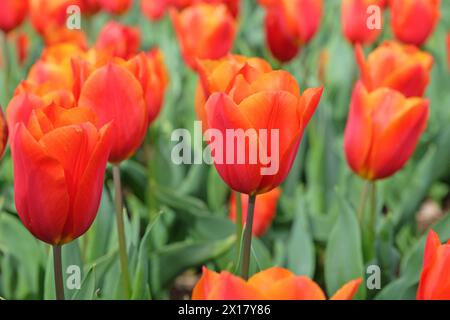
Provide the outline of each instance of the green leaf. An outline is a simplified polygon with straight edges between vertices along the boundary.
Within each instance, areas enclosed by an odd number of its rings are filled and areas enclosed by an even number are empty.
[[[92,300],[95,298],[96,284],[96,278],[95,265],[93,265],[88,271],[86,275],[81,284],[81,286],[79,290],[74,289],[76,290],[73,294],[71,299],[74,300]]]
[[[219,175],[215,167],[211,166],[209,170],[207,188],[206,193],[207,191],[207,200],[209,208],[213,211],[217,211],[227,204],[227,200],[229,193],[229,188],[223,181]]]

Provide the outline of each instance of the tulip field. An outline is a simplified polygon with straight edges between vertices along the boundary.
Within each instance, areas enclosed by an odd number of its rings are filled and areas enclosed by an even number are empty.
[[[450,300],[450,0],[1,0],[0,5],[0,281],[0,300]],[[252,314],[271,313],[260,304]],[[187,305],[179,314],[190,313]]]

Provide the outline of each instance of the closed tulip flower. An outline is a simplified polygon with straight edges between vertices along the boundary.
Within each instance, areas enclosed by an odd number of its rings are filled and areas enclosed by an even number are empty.
[[[247,281],[240,278],[225,271],[218,273],[211,271],[204,266],[202,276],[193,289],[192,300],[325,300],[326,296],[317,283],[305,276],[297,276],[285,268],[273,267],[260,272],[254,275]],[[332,300],[352,300],[362,281],[360,278],[348,282],[331,297]]]
[[[281,193],[281,188],[275,188],[269,192],[262,194],[258,199],[258,201],[255,205],[255,209],[253,227],[252,231],[253,235],[258,236],[262,236],[269,228],[276,213],[277,203]],[[244,224],[246,220],[247,216],[247,212],[249,197],[245,194],[241,194],[242,212],[242,223]],[[236,202],[235,195],[234,191],[231,195],[230,202],[229,216],[232,221],[236,221]]]
[[[12,30],[21,24],[25,18],[27,13],[28,5],[28,0],[2,0],[0,3],[0,29],[4,32],[8,32]]]
[[[357,46],[355,50],[357,61],[361,71],[361,78],[366,88],[370,91],[383,87],[387,87],[398,91],[407,97],[423,96],[429,82],[431,70],[433,63],[433,57],[426,52],[420,51],[417,47],[410,45],[403,45],[397,42],[387,41],[371,52],[366,60],[361,47]]]
[[[381,32],[381,28],[377,28],[373,25],[373,21],[370,21],[370,14],[369,16],[371,6],[377,5],[381,10],[384,5],[384,0],[343,0],[341,10],[341,20],[344,34],[350,43],[354,44],[358,43],[362,44],[366,44],[374,42]]]
[[[224,92],[213,93],[206,103],[206,111],[209,127],[222,133],[225,138],[227,130],[239,130],[255,132],[250,143],[243,148],[236,151],[245,157],[245,161],[223,161],[231,150],[227,150],[227,139],[223,139],[222,143],[215,142],[214,149],[220,151],[213,155],[214,163],[221,177],[233,190],[251,195],[261,194],[269,191],[278,186],[287,175],[295,158],[304,129],[312,116],[320,100],[322,88],[308,89],[301,95],[297,82],[287,71],[273,71],[254,77],[246,78],[242,75],[238,75],[228,94]],[[272,149],[266,151],[271,160],[262,155],[252,163],[250,155],[254,155],[250,147],[251,143],[255,143],[265,149]],[[279,134],[278,141],[268,142],[272,139],[276,139],[274,132]],[[267,134],[264,140],[262,132]],[[222,154],[222,159],[218,154]]]
[[[432,230],[430,230],[427,238],[423,260],[423,266],[416,298],[419,300],[450,300],[450,283],[448,275],[448,271],[450,266],[450,240],[446,244],[442,244],[437,234]]]
[[[391,16],[391,23],[394,34],[397,39],[403,42],[419,46],[425,43],[428,38],[432,33],[440,17],[440,0],[390,0]]]
[[[124,59],[128,59],[133,56],[138,52],[140,45],[140,31],[138,28],[127,26],[113,21],[109,21],[101,30],[96,43],[96,48],[100,50],[104,50],[114,56],[120,57]]]
[[[173,9],[170,10],[172,21],[176,32],[182,55],[187,65],[194,69],[197,67],[196,59],[219,59],[225,56],[232,48],[236,32],[236,22],[224,4],[214,5],[200,3],[189,7],[180,11]]]
[[[391,176],[403,167],[413,153],[420,137],[426,127],[429,114],[429,101],[417,97],[409,98],[394,90],[386,88],[382,88],[369,92],[360,81],[354,89],[350,107],[350,111],[345,132],[344,144],[347,161],[354,172],[363,178],[370,181],[378,180]]]
[[[0,158],[2,157],[5,151],[8,139],[8,126],[2,110],[0,107]]]
[[[53,104],[46,106],[29,104],[39,100],[16,96],[11,103],[8,111],[16,116],[9,121],[15,126],[11,144],[12,156],[14,167],[14,181],[15,201],[18,214],[26,228],[37,238],[52,245],[60,245],[69,242],[85,233],[95,218],[99,206],[103,185],[103,179],[112,139],[112,134],[109,124],[98,129],[95,125],[95,116],[88,108],[62,108]]]

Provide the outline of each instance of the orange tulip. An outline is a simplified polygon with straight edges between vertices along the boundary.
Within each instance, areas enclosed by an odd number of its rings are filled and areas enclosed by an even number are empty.
[[[440,17],[440,0],[390,0],[391,16],[391,25],[396,38],[403,42],[419,46],[423,44],[432,33]]]
[[[198,73],[200,79],[197,88],[195,99],[195,107],[198,118],[202,121],[203,129],[207,130],[207,119],[205,107],[206,101],[212,93],[219,92],[230,92],[233,83],[240,74],[250,80],[252,78],[263,73],[272,71],[271,66],[263,59],[255,57],[247,57],[229,54],[225,58],[218,60],[202,60],[198,61]]]
[[[407,98],[397,91],[386,88],[382,88],[369,92],[360,81],[354,89],[350,107],[350,112],[345,132],[345,151],[348,163],[353,171],[364,179],[372,181],[389,177],[402,168],[411,156],[414,151],[420,137],[426,127],[429,114],[429,102],[421,98]]]
[[[252,230],[252,234],[256,236],[260,236],[264,234],[269,228],[276,213],[277,202],[281,193],[281,188],[276,188],[258,197],[258,200],[255,205],[254,214],[253,226]],[[241,194],[242,212],[242,222],[244,226],[247,218],[247,212],[249,197],[245,194]],[[232,221],[236,221],[236,203],[235,194],[236,193],[232,192],[230,202],[229,216]]]
[[[21,24],[25,18],[27,13],[28,5],[28,0],[2,0],[0,3],[0,29],[4,32],[8,32],[12,30]]]
[[[102,9],[112,14],[114,14],[119,15],[124,13],[129,10],[132,4],[132,0],[97,0]]]
[[[437,234],[432,230],[430,230],[427,239],[423,261],[423,266],[416,298],[419,300],[450,300],[450,278],[448,275],[448,271],[450,267],[450,241],[441,245],[441,242]]]
[[[288,270],[277,267],[273,267],[260,272],[252,276],[247,282],[240,278],[225,271],[218,273],[209,270],[204,266],[202,276],[193,289],[192,300],[295,300],[325,300],[326,296],[320,287],[312,280],[305,276],[297,276]],[[359,278],[349,282],[339,289],[331,299],[334,300],[352,300],[362,280],[363,279]]]
[[[381,32],[381,29],[369,27],[369,18],[370,18],[368,10],[371,6],[376,5],[381,9],[384,7],[384,0],[343,0],[341,10],[341,20],[345,37],[353,44],[359,43],[366,44],[374,42],[378,37]]]
[[[196,59],[218,59],[223,57],[231,50],[236,32],[236,22],[225,5],[221,4],[217,5],[212,5],[199,3],[180,11],[171,8],[170,13],[171,17],[181,49],[182,55],[185,61],[191,68],[196,69],[197,66]]]
[[[220,92],[212,94],[206,103],[206,111],[209,129],[220,132],[225,139],[210,141],[213,152],[213,161],[222,179],[234,190],[251,195],[265,193],[280,185],[288,173],[295,158],[304,129],[312,116],[319,102],[323,88],[307,89],[302,96],[295,78],[285,71],[273,71],[247,78],[239,74],[228,92]],[[236,133],[242,132],[251,137],[248,142],[237,144],[233,143],[235,150],[227,150],[234,139],[226,138],[230,131]],[[250,148],[258,145],[259,152]]]
[[[13,127],[11,147],[14,166],[14,188],[16,208],[20,218],[27,229],[37,238],[50,244],[63,244],[71,241],[86,232],[96,216],[101,196],[106,165],[112,140],[112,134],[109,124],[99,129],[95,126],[95,116],[88,108],[63,108],[53,104],[45,105],[39,97],[24,93],[13,98],[8,107],[9,122]]]
[[[5,151],[8,139],[8,126],[5,119],[4,114],[1,108],[0,109],[0,158],[2,157]]]
[[[265,23],[267,40],[269,48],[274,56],[281,61],[286,62],[294,58],[298,52],[300,46],[310,41],[317,31],[320,24],[323,8],[323,0],[260,0],[261,4],[266,7],[266,18]]]
[[[139,28],[126,26],[116,22],[110,21],[102,28],[98,37],[96,44],[96,48],[100,50],[105,50],[111,55],[127,59],[133,56],[138,52],[140,45],[140,32]]]
[[[357,46],[355,49],[356,58],[361,71],[361,78],[364,84],[369,91],[383,87],[387,87],[399,91],[407,97],[422,96],[429,82],[431,69],[433,64],[433,57],[429,54],[420,50],[414,46],[410,45],[403,45],[397,42],[387,41],[371,52],[366,62],[361,46]]]

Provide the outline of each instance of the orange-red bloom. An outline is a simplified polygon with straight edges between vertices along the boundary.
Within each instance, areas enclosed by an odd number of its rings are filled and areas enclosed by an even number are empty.
[[[214,163],[219,174],[222,178],[233,190],[252,195],[265,193],[280,185],[289,172],[296,155],[303,132],[318,105],[322,92],[322,88],[307,89],[301,96],[299,87],[294,77],[285,71],[273,71],[253,76],[239,74],[228,92],[220,92],[212,94],[206,103],[206,111],[208,122],[208,127],[214,132],[220,132],[224,139],[210,139]],[[235,133],[244,132],[249,139],[243,144],[236,143],[231,144],[230,131]],[[230,149],[229,145],[234,145],[234,150]],[[255,145],[259,150],[253,150]]]
[[[0,158],[2,157],[6,148],[7,143],[8,139],[8,135],[9,131],[8,130],[8,126],[3,112],[1,108],[0,109]]]
[[[0,29],[4,32],[8,32],[12,30],[22,23],[27,13],[28,5],[28,0],[2,0],[0,3]]]
[[[252,234],[256,236],[260,236],[264,234],[269,228],[276,213],[277,203],[281,193],[281,188],[276,188],[268,192],[263,194],[258,197],[258,201],[256,201],[254,212],[253,226],[252,230]],[[242,219],[242,223],[244,226],[247,216],[247,212],[249,196],[245,194],[241,194],[241,201]],[[236,205],[235,192],[232,192],[230,199],[229,216],[232,221],[236,221]]]
[[[266,7],[266,18],[265,23],[267,40],[269,48],[274,56],[279,60],[285,62],[294,58],[299,50],[300,46],[310,41],[317,31],[319,27],[321,19],[323,7],[323,0],[260,0],[261,4]]]
[[[109,124],[99,129],[95,126],[95,115],[88,108],[63,108],[53,104],[45,105],[39,97],[24,93],[14,97],[8,107],[9,124],[13,127],[11,146],[14,169],[14,189],[17,212],[23,223],[35,237],[50,244],[63,244],[71,241],[86,232],[96,216],[102,192],[104,174],[111,144],[112,134]]]
[[[102,9],[112,14],[122,14],[129,10],[132,4],[132,0],[97,0]]]
[[[358,43],[365,44],[371,43],[376,40],[381,32],[381,28],[377,28],[370,24],[374,23],[370,21],[370,14],[369,16],[371,6],[376,5],[382,10],[384,6],[384,0],[343,0],[341,10],[341,20],[344,34],[348,41],[354,44]]]
[[[272,300],[325,300],[326,296],[317,283],[305,276],[297,276],[288,270],[277,267],[273,267],[253,275],[247,282],[242,279],[225,271],[218,273],[211,271],[204,266],[202,276],[193,289],[192,300],[263,300],[267,299]],[[333,295],[332,300],[351,300],[357,291],[362,279],[358,278],[347,283]]]
[[[124,59],[128,59],[138,53],[140,45],[140,32],[139,28],[123,25],[114,21],[110,21],[102,28],[98,37],[96,44],[97,49],[106,51],[110,54]]]
[[[448,67],[450,70],[450,32],[446,34],[448,35],[447,36],[446,41],[447,47]]]
[[[355,49],[356,58],[361,71],[361,78],[364,84],[369,91],[383,87],[387,87],[399,91],[407,97],[422,96],[429,82],[431,69],[433,64],[433,57],[429,54],[420,50],[416,47],[411,45],[403,45],[399,43],[391,41],[386,41],[371,53],[366,61],[361,47],[357,46]]]
[[[425,248],[422,271],[416,298],[419,300],[450,300],[450,278],[448,274],[448,271],[450,267],[450,241],[441,245],[441,242],[437,234],[432,230],[430,230],[428,236]]]
[[[350,107],[350,111],[345,132],[345,151],[348,163],[354,172],[363,178],[369,180],[383,179],[392,175],[403,167],[413,153],[420,137],[426,127],[429,114],[429,102],[421,98],[407,98],[397,91],[386,88],[382,88],[369,92],[360,81],[354,90]]]
[[[180,46],[182,55],[185,61],[191,68],[196,69],[197,66],[196,59],[218,59],[224,57],[232,48],[236,32],[236,22],[224,4],[214,5],[199,3],[182,10],[178,11],[172,8],[170,13]]]
[[[432,33],[440,17],[440,0],[390,0],[391,16],[391,20],[392,28],[396,38],[403,42],[413,44],[419,46],[423,44]]]

